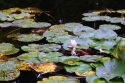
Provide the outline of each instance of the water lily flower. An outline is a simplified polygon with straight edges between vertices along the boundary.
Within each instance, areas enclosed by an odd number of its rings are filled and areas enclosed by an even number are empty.
[[[75,40],[71,40],[72,51],[71,52],[72,55],[76,55],[76,51],[75,53],[77,45],[77,44]]]
[[[100,54],[101,53],[103,53],[105,52],[101,49],[99,49]]]

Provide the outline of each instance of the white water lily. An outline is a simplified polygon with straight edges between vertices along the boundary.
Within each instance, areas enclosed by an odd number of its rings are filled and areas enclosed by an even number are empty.
[[[77,45],[77,44],[75,40],[71,40],[72,51],[71,52],[72,55],[76,55],[76,51],[75,53]]]

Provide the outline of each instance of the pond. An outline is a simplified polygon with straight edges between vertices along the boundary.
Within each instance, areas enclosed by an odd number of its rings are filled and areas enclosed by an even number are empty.
[[[13,8],[5,9],[0,11],[0,21],[1,19],[0,28],[0,82],[3,83],[101,83],[99,82],[108,83],[124,83],[125,68],[124,68],[125,40],[124,35],[125,37],[124,28],[125,30],[124,10],[94,10],[90,12],[83,12],[81,22],[67,22],[61,19],[57,21],[54,20],[56,19],[47,12],[45,12],[38,8],[32,7],[25,8],[21,8],[15,7],[17,8]],[[49,20],[45,20],[44,14]],[[44,21],[40,20],[44,19]]]

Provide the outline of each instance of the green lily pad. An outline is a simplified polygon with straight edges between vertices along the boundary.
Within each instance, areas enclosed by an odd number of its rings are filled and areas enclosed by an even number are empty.
[[[114,48],[112,47],[116,45],[116,41],[114,40],[103,40],[95,42],[96,43],[94,48],[98,50],[102,49],[104,52],[109,53],[110,49]]]
[[[87,62],[96,62],[101,60],[102,56],[98,55],[83,55],[85,56],[80,56],[80,60]]]
[[[102,65],[96,68],[96,74],[99,78],[103,78],[108,81],[114,78],[120,76],[118,77],[122,77],[122,75],[124,80],[125,70],[125,67],[124,66],[125,62],[121,60],[114,59],[112,60],[107,61],[103,64],[105,65]],[[125,81],[124,81],[124,82],[125,82]]]
[[[75,78],[71,77],[57,76],[51,76],[48,78],[44,78],[40,81],[36,82],[39,83],[80,83],[80,80],[79,80]]]
[[[101,29],[97,29],[95,32],[94,38],[99,39],[115,39],[117,36],[116,32],[113,31],[113,30],[105,28],[99,28]]]
[[[75,63],[79,61],[79,57],[75,56],[63,56],[59,58],[59,62],[70,65],[75,65]]]
[[[15,61],[8,61],[4,62],[0,62],[0,81],[7,81],[16,79],[20,74],[20,71],[16,69],[17,67],[17,63],[16,65]]]
[[[39,57],[37,56],[41,53],[40,52],[36,52],[38,51],[34,52],[24,53],[18,56],[17,58],[20,60],[26,60],[32,58]]]
[[[28,52],[39,51],[46,52],[57,51],[62,47],[60,45],[54,44],[46,44],[42,45],[36,44],[28,44],[28,46],[22,46],[21,49]]]
[[[18,41],[25,42],[31,42],[38,41],[44,38],[44,37],[38,34],[22,34],[18,36]]]
[[[38,59],[42,62],[59,62],[59,57],[63,55],[62,53],[58,52],[54,52],[44,53],[42,51],[38,57]]]
[[[69,35],[61,35],[63,36],[51,37],[47,37],[46,41],[47,40],[49,42],[62,43],[63,43],[67,40],[74,38],[75,38],[75,36]]]
[[[82,27],[83,25],[79,23],[71,22],[72,23],[67,23],[63,26],[65,26],[64,29],[64,30],[72,32],[76,27]]]
[[[117,30],[121,29],[121,27],[117,25],[107,24],[103,24],[98,27],[100,28],[107,28],[113,30]]]
[[[40,49],[40,51],[45,52],[57,51],[62,48],[60,47],[62,46],[55,44],[46,44],[42,45],[42,47]]]
[[[94,13],[90,12],[92,13],[84,13],[81,15],[86,16],[97,16],[99,14],[95,13]]]
[[[123,20],[123,18],[117,17],[113,17],[109,19],[106,19],[106,21],[113,23],[121,23]]]
[[[86,81],[89,83],[108,83],[110,82],[106,82],[106,80],[98,78],[95,73],[93,74],[91,74],[86,77]]]
[[[31,52],[35,51],[39,51],[39,50],[41,47],[41,45],[37,44],[28,44],[28,46],[23,46],[20,48],[24,51]]]
[[[69,65],[66,65],[64,66],[67,72],[73,73],[74,72],[85,73],[91,70],[92,70],[92,68],[89,64],[81,62],[79,65],[71,65],[73,66]]]
[[[83,26],[81,27],[76,27],[73,31],[74,34],[76,35],[80,35],[85,32],[92,32],[96,31],[92,28],[88,26]]]
[[[0,53],[3,55],[9,55],[17,53],[19,50],[18,48],[15,48],[13,44],[7,43],[1,43],[0,46]]]
[[[20,74],[20,71],[15,69],[15,70],[2,71],[0,71],[0,81],[8,81],[16,79]]]

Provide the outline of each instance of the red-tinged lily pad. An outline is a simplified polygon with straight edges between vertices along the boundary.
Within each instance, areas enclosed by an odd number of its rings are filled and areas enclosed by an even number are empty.
[[[39,83],[80,83],[80,80],[72,77],[68,77],[60,76],[51,76],[48,78],[44,78],[40,81],[36,82]]]

